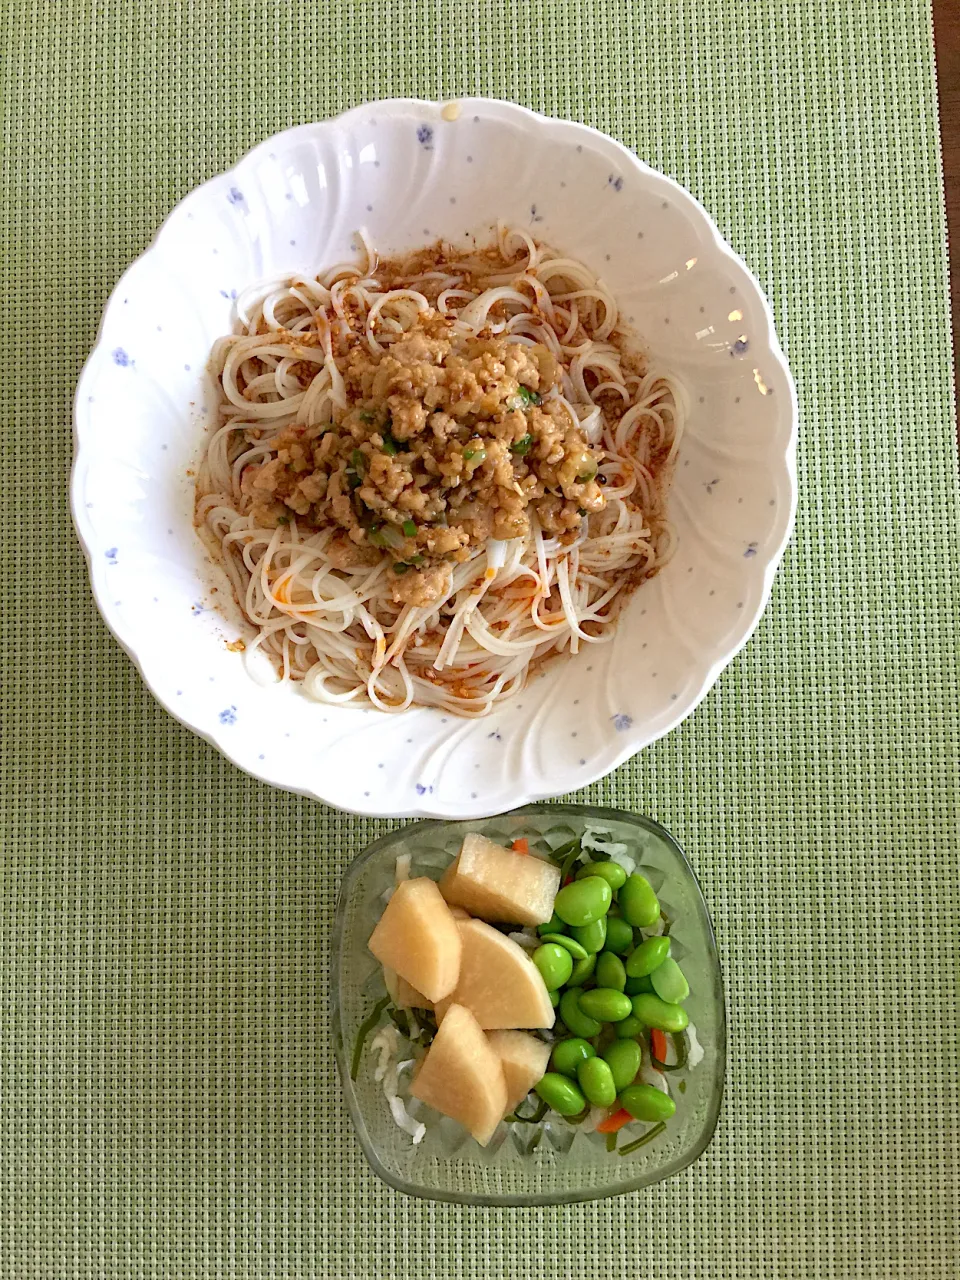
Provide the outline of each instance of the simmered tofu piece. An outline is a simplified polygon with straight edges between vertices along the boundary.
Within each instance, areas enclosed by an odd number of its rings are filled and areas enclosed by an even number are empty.
[[[546,923],[551,918],[554,902],[559,886],[559,868],[532,855],[515,853],[475,833],[465,837],[459,856],[443,874],[439,883],[441,892],[448,903],[463,907],[472,914],[489,921],[535,925]]]
[[[383,966],[384,983],[389,994],[395,1005],[402,1007],[432,1011],[434,1007],[433,1002],[429,1000],[392,969],[387,966]]]
[[[500,1058],[504,1073],[507,1093],[506,1113],[513,1110],[539,1081],[547,1070],[551,1049],[550,1045],[524,1030],[494,1030],[487,1034],[488,1040]]]
[[[384,966],[392,969],[430,1002],[450,995],[458,980],[462,945],[457,925],[435,882],[426,877],[406,881],[397,886],[371,936],[368,944],[371,951]]]
[[[486,1145],[506,1111],[507,1095],[504,1072],[498,1055],[471,1013],[460,1005],[451,1004],[410,1088],[412,1095],[464,1125],[481,1145]]]
[[[438,1021],[444,1021],[449,1007],[455,1003],[470,1009],[483,1029],[514,1028],[547,1028],[553,1026],[555,1015],[543,979],[527,953],[516,942],[483,921],[472,919],[457,921],[462,943],[459,980],[448,1000],[437,1000],[435,1010]]]

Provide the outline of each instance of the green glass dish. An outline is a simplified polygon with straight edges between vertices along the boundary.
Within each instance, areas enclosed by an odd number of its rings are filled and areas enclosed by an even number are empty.
[[[364,1154],[376,1174],[399,1191],[428,1199],[478,1205],[529,1206],[587,1201],[633,1191],[671,1176],[698,1159],[713,1137],[723,1093],[726,1028],[721,971],[710,916],[695,875],[679,845],[663,827],[650,819],[611,809],[561,804],[534,804],[498,817],[460,822],[430,820],[407,825],[372,844],[347,868],[338,899],[333,935],[331,1004],[333,1043],[342,1096]],[[556,848],[581,834],[587,825],[609,831],[612,839],[626,845],[638,871],[651,882],[669,919],[673,955],[680,960],[692,991],[685,1005],[696,1031],[697,1063],[668,1076],[677,1111],[663,1127],[638,1123],[620,1132],[616,1150],[608,1151],[606,1137],[549,1112],[539,1124],[501,1123],[487,1147],[480,1147],[456,1122],[409,1101],[409,1113],[426,1124],[426,1134],[418,1144],[395,1124],[381,1083],[374,1078],[378,1055],[365,1046],[356,1080],[351,1080],[351,1063],[358,1030],[385,992],[381,971],[365,945],[394,883],[397,858],[409,854],[411,875],[439,876],[458,851],[465,833],[478,832],[506,846],[521,834],[529,838],[531,852]],[[650,1133],[650,1140],[621,1155],[621,1149]]]

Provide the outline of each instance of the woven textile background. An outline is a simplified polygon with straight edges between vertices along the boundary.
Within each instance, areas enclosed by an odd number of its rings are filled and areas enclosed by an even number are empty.
[[[960,542],[930,14],[925,0],[712,0],[488,4],[480,0],[330,0],[326,3],[2,0],[0,37],[2,422],[0,711],[4,714],[0,881],[0,1279],[514,1277],[951,1280],[960,1273],[960,1108],[957,976]],[[581,796],[652,814],[678,834],[701,875],[721,941],[731,1017],[728,1089],[716,1141],[693,1169],[646,1192],[589,1206],[528,1212],[437,1207],[397,1196],[368,1173],[339,1104],[327,1032],[327,938],[339,875],[346,862],[389,824],[354,819],[252,782],[159,710],[97,617],[66,509],[72,391],[110,287],[179,197],[276,129],[399,93],[444,99],[465,92],[505,97],[609,131],[698,194],[768,291],[799,386],[802,411],[799,526],[759,633],[684,727]]]

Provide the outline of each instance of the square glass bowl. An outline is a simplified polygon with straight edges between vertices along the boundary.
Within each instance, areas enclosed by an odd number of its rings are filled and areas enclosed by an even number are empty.
[[[375,842],[349,866],[342,884],[335,917],[332,962],[332,1022],[334,1049],[344,1097],[364,1154],[375,1172],[397,1190],[428,1199],[480,1205],[530,1206],[585,1201],[637,1190],[682,1170],[704,1152],[715,1130],[722,1094],[725,1063],[725,1013],[721,973],[711,922],[697,879],[677,842],[653,820],[615,810],[588,806],[535,804],[495,818],[462,822],[428,821],[407,826]],[[550,1112],[540,1125],[501,1123],[487,1147],[481,1147],[458,1124],[411,1099],[408,1112],[426,1122],[426,1136],[417,1144],[395,1122],[382,1084],[374,1078],[379,1055],[365,1044],[356,1081],[351,1080],[351,1061],[360,1026],[385,994],[381,970],[366,944],[393,887],[397,858],[410,855],[410,875],[437,878],[457,854],[465,834],[475,831],[505,845],[524,834],[532,851],[554,849],[583,833],[587,825],[608,831],[612,840],[625,844],[637,870],[651,882],[670,921],[671,954],[681,963],[692,990],[685,1004],[694,1031],[687,1070],[672,1076],[677,1111],[661,1132],[631,1152],[608,1151],[603,1134],[585,1132]],[[684,1092],[675,1086],[683,1078]]]

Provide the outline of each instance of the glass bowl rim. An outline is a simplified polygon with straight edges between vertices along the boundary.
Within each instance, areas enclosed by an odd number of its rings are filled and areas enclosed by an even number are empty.
[[[482,1207],[530,1208],[595,1201],[633,1192],[671,1178],[686,1169],[701,1156],[715,1136],[724,1093],[726,1073],[726,1006],[723,976],[711,915],[697,874],[676,838],[656,819],[607,806],[556,802],[533,802],[490,818],[434,818],[405,823],[375,840],[351,861],[343,874],[337,897],[331,943],[330,1002],[331,1031],[334,1056],[351,1125],[367,1162],[376,1175],[395,1190],[422,1200]],[[345,908],[350,888],[364,867],[401,838],[460,823],[477,827],[501,818],[546,812],[603,820],[628,821],[646,829],[667,844],[686,871],[696,889],[717,991],[716,1074],[710,1095],[707,1115],[696,1142],[664,1165],[647,1169],[636,1178],[570,1191],[499,1194],[474,1193],[422,1187],[395,1175],[383,1165],[368,1133],[349,1072],[349,1060],[340,1013],[339,959],[344,948]]]

